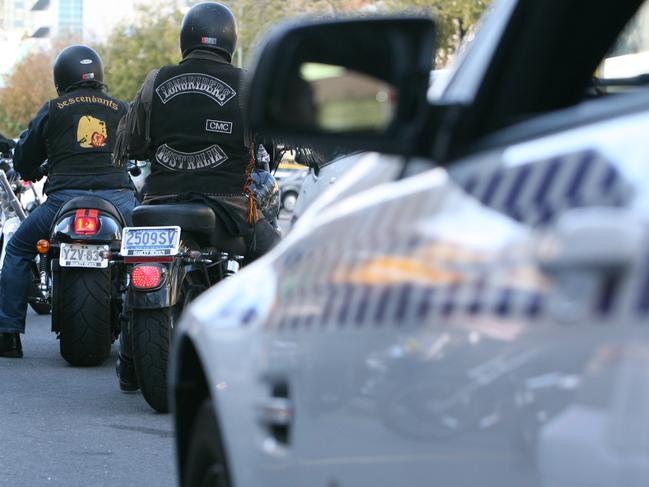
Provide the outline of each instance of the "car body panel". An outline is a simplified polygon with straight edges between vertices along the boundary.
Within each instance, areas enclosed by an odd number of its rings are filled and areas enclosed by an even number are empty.
[[[309,221],[314,218],[318,218],[321,211],[330,206],[357,193],[359,193],[381,184],[394,181],[403,170],[404,158],[382,155],[375,153],[363,153],[343,157],[326,166],[321,171],[325,172],[314,178],[310,171],[297,203],[291,222],[293,226],[303,220]],[[309,182],[309,177],[313,177],[313,184]]]
[[[431,479],[443,485],[545,485],[550,486],[643,485],[649,463],[645,432],[649,383],[643,376],[649,361],[649,329],[645,326],[649,309],[649,261],[645,258],[649,146],[639,143],[649,128],[649,115],[644,112],[477,154],[446,169],[439,168],[396,182],[386,183],[322,207],[317,217],[303,221],[272,252],[230,280],[208,291],[191,306],[177,333],[190,337],[202,360],[221,425],[234,486],[300,486],[361,485],[430,485]],[[543,272],[537,258],[543,235],[552,235],[564,216],[591,208],[614,219],[633,216],[643,237],[634,261],[612,280],[596,269],[570,270],[553,276]],[[293,411],[288,444],[282,444],[258,418],[276,382],[287,384]]]
[[[292,224],[294,224],[314,202],[318,198],[343,176],[343,174],[353,167],[362,158],[362,154],[352,154],[354,155],[340,157],[333,160],[319,168],[317,172],[312,168],[309,169],[303,181],[292,217]]]

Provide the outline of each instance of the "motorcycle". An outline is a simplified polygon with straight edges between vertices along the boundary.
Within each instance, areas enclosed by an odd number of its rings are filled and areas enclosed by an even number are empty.
[[[247,249],[244,237],[233,237],[222,226],[214,211],[206,205],[193,203],[138,206],[133,213],[134,227],[124,228],[120,256],[126,265],[128,277],[125,310],[128,314],[134,365],[141,391],[148,404],[158,412],[168,412],[167,385],[168,354],[174,327],[181,313],[193,299],[213,285],[237,272],[242,265]],[[279,187],[269,171],[259,171],[257,175],[253,174],[254,186],[252,190],[259,208],[271,222],[276,219],[279,212]]]
[[[52,304],[52,332],[57,333],[61,356],[72,366],[96,366],[102,364],[110,355],[112,343],[118,338],[121,328],[123,296],[126,283],[124,262],[111,260],[111,254],[119,252],[123,230],[126,224],[119,210],[110,202],[98,196],[88,194],[70,200],[60,208],[54,219],[49,240],[41,240],[36,244],[39,255],[38,270],[41,294]],[[130,165],[129,172],[135,172],[137,168]]]
[[[27,215],[41,204],[41,199],[32,182],[21,181],[13,168],[11,153],[3,154],[0,163],[0,223],[2,227],[2,234],[0,238],[0,271],[2,268],[8,243],[22,222],[26,219]],[[31,270],[33,278],[30,287],[28,304],[39,315],[50,314],[51,306],[47,299],[43,296],[39,288],[38,261],[38,256],[36,260],[31,266]]]

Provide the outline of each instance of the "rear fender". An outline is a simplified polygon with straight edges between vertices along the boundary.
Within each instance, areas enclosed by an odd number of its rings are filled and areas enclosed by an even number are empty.
[[[82,235],[74,232],[75,210],[60,216],[55,223],[51,235],[51,241],[56,243],[65,242],[72,242],[94,244],[111,244],[111,250],[119,250],[121,238],[122,228],[122,224],[112,216],[106,213],[100,211],[98,216],[99,222],[99,227],[97,233],[90,235]]]
[[[162,283],[160,287],[149,290],[142,290],[134,288],[130,281],[130,274],[132,270],[137,264],[128,265],[129,281],[125,305],[128,312],[136,309],[156,309],[170,307],[178,303],[181,295],[182,287],[186,272],[185,267],[181,260],[177,258],[174,262],[161,264],[165,271],[165,275]]]

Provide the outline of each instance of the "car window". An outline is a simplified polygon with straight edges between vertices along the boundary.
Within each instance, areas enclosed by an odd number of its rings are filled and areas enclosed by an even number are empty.
[[[617,40],[613,47],[602,61],[595,75],[596,84],[603,92],[610,92],[627,91],[639,87],[649,85],[649,2],[645,2],[643,6],[628,24]]]

